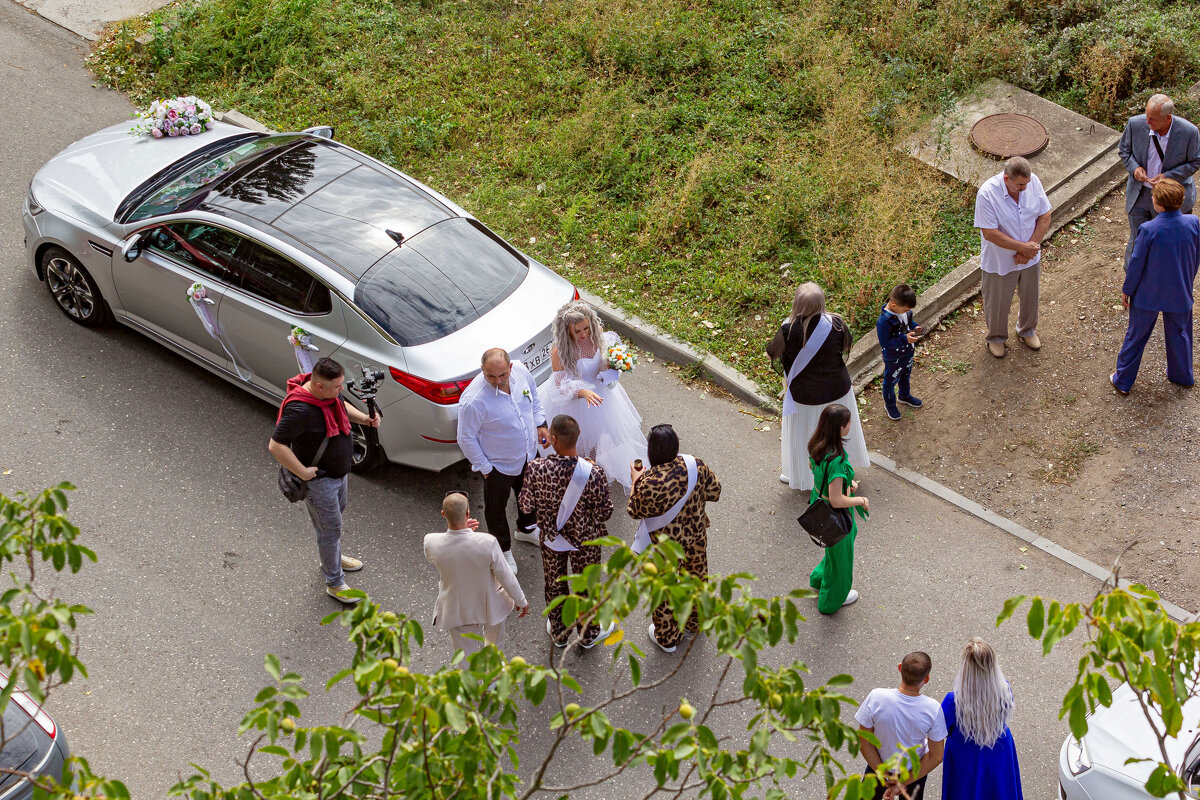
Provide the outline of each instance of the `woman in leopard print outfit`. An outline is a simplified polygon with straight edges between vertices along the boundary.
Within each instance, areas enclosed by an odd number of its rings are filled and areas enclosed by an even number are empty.
[[[683,456],[679,454],[679,440],[672,426],[663,424],[652,428],[648,441],[649,468],[632,471],[633,486],[628,505],[628,513],[635,519],[647,519],[664,514],[685,496],[688,484],[688,470]],[[707,577],[707,530],[710,524],[706,511],[706,503],[720,500],[721,487],[717,477],[703,461],[696,457],[697,479],[695,487],[677,515],[671,522],[651,534],[656,540],[665,537],[675,540],[684,550],[683,568],[696,577]],[[682,635],[668,604],[663,603],[654,609],[649,630],[650,638],[665,652],[674,652]],[[693,633],[698,630],[698,617],[694,610],[686,625],[686,631]]]

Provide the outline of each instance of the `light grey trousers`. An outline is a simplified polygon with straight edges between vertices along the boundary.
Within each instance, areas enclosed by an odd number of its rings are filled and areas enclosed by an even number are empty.
[[[1001,343],[1007,341],[1009,313],[1014,292],[1019,296],[1017,332],[1022,338],[1036,334],[1038,319],[1038,299],[1040,272],[1040,263],[1003,275],[986,272],[981,272],[981,290],[988,333],[987,341]]]
[[[449,630],[452,646],[456,650],[462,650],[467,657],[479,650],[486,644],[491,644],[502,650],[505,636],[505,620],[496,625],[475,624],[455,627]],[[483,641],[466,637],[466,634],[482,635]]]

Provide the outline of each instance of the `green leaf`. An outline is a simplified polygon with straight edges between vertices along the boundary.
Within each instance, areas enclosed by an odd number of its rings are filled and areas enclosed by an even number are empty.
[[[457,704],[451,703],[447,703],[444,707],[444,712],[447,720],[454,729],[460,733],[465,733],[468,728],[467,720],[462,710]]]
[[[1077,695],[1072,702],[1070,708],[1068,723],[1071,730],[1076,739],[1081,739],[1087,733],[1087,707],[1081,695]]]
[[[1000,614],[997,619],[996,624],[997,627],[1010,618],[1014,612],[1025,600],[1027,596],[1021,595],[1006,600]]]
[[[640,663],[631,653],[628,657],[630,669],[632,686],[636,687],[640,685],[641,677],[641,668]]]
[[[1040,639],[1044,629],[1045,617],[1044,605],[1041,597],[1035,597],[1031,603],[1027,618],[1028,631],[1031,637]]]
[[[266,654],[264,661],[264,665],[267,672],[278,682],[281,672],[281,666],[279,658],[273,654]]]

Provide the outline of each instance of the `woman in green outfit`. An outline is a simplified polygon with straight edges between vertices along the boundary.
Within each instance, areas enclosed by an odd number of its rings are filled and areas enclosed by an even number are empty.
[[[810,464],[814,477],[814,485],[810,497],[810,504],[824,496],[834,508],[858,509],[858,513],[865,518],[870,509],[867,497],[853,496],[859,485],[854,479],[854,471],[845,452],[844,441],[849,436],[852,424],[852,415],[844,405],[832,404],[822,411],[815,432],[808,445]],[[854,544],[857,533],[857,520],[851,511],[851,532],[834,546],[826,548],[824,557],[810,575],[810,586],[818,592],[818,610],[824,614],[832,614],[841,607],[855,602],[860,594],[852,588]]]

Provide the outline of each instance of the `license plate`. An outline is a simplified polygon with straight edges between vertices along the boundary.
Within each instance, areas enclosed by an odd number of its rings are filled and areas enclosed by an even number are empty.
[[[524,360],[525,366],[532,372],[549,360],[552,343],[547,343],[536,355],[532,355]]]

